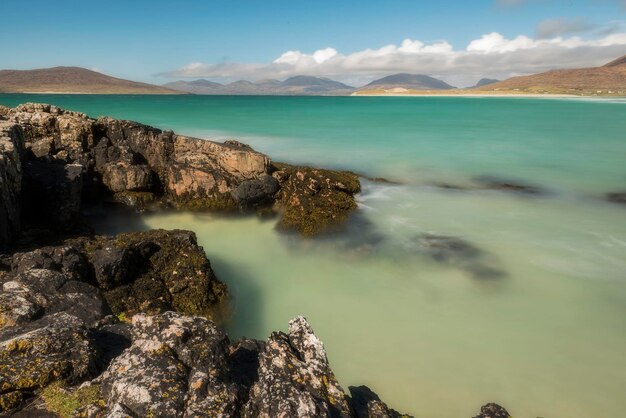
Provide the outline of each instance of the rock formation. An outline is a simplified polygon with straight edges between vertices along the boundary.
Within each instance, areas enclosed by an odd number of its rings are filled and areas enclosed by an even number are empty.
[[[215,142],[178,135],[134,122],[101,117],[95,120],[83,114],[44,104],[26,104],[13,108],[0,107],[0,172],[3,201],[0,207],[0,245],[5,247],[16,238],[22,224],[47,228],[56,233],[67,234],[80,226],[80,211],[82,203],[114,201],[142,210],[151,207],[171,207],[180,209],[233,211],[248,210],[274,211],[282,215],[281,226],[307,235],[323,232],[342,223],[356,207],[354,196],[360,189],[358,177],[350,173],[273,164],[268,157],[237,141]]]

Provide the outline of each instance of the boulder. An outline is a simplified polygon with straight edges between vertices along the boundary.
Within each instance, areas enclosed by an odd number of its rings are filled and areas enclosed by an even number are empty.
[[[0,251],[6,249],[10,243],[14,241],[20,233],[21,227],[21,209],[22,171],[21,156],[24,151],[24,143],[23,132],[20,126],[10,122],[0,121]]]
[[[147,165],[133,165],[123,162],[107,163],[102,169],[102,182],[107,189],[114,193],[127,191],[136,192],[150,192],[154,186],[153,173]]]
[[[278,163],[274,165],[275,171],[272,175],[279,181],[280,188],[276,200],[276,206],[283,213],[277,227],[284,230],[295,231],[305,236],[310,236],[334,230],[343,224],[357,207],[354,195],[360,192],[360,183],[358,178],[354,173],[338,171],[317,169],[309,167],[299,167]]]
[[[352,417],[352,411],[347,398],[330,368],[322,342],[317,338],[305,318],[298,317],[290,322],[288,335],[281,332],[272,333],[259,357],[258,379],[252,387],[249,398],[242,411],[242,417]]]

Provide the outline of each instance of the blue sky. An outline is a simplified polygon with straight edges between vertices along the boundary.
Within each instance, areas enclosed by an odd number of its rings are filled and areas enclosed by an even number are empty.
[[[515,69],[519,61],[512,60],[507,68],[502,62],[507,46],[490,52],[492,56],[468,67],[451,61],[468,61],[466,50],[469,44],[487,34],[498,33],[505,41],[514,40],[521,35],[533,40],[543,37],[594,41],[613,35],[610,41],[596,44],[568,46],[569,52],[558,56],[564,66],[595,64],[621,51],[626,55],[626,43],[614,34],[625,34],[626,0],[476,0],[472,1],[366,0],[296,0],[284,1],[222,0],[192,1],[108,1],[104,2],[0,0],[2,52],[0,56],[0,68],[24,69],[66,65],[94,68],[111,75],[151,82],[167,82],[174,78],[196,78],[200,76],[217,79],[276,77],[283,78],[299,71],[355,81],[406,68],[432,73],[450,79],[472,78],[481,75],[501,76],[539,70],[537,65]],[[399,48],[405,38],[428,46],[444,42],[461,55],[452,56],[449,48],[435,51],[442,58],[438,61],[430,50]],[[376,51],[390,44],[399,47],[384,59],[354,62],[359,51]],[[311,58],[314,51],[332,48],[325,63]],[[301,53],[296,58],[292,55],[278,65],[274,61],[287,51]],[[523,47],[525,60],[534,60],[528,56],[529,45]],[[547,49],[545,43],[536,48]]]

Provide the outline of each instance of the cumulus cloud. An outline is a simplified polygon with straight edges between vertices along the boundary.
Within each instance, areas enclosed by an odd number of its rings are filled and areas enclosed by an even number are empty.
[[[427,43],[419,40],[406,39],[398,45],[392,44],[374,49],[367,49],[346,54],[329,47],[308,53],[295,50],[285,52],[270,63],[191,63],[171,72],[160,75],[178,78],[197,78],[201,77],[225,79],[245,78],[249,79],[282,78],[300,74],[331,77],[347,82],[367,81],[379,76],[399,72],[420,73],[442,78],[458,85],[470,84],[482,77],[499,78],[534,73],[556,68],[570,68],[600,65],[626,53],[626,33],[610,33],[596,39],[586,40],[577,36],[534,39],[523,35],[508,39],[495,31],[472,41],[463,49],[456,49],[445,40]]]
[[[536,34],[540,38],[551,38],[559,36],[567,35],[589,31],[596,28],[597,25],[592,24],[581,18],[572,19],[562,18],[552,19],[541,21],[537,26]]]

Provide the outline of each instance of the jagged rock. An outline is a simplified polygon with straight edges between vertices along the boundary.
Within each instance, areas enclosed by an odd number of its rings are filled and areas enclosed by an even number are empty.
[[[351,396],[351,404],[354,410],[356,418],[413,418],[409,415],[400,413],[388,407],[385,403],[380,400],[379,396],[366,386],[350,386],[349,389]]]
[[[10,261],[10,265],[12,273],[19,273],[33,269],[41,269],[52,270],[60,272],[70,279],[80,281],[85,281],[90,275],[90,267],[86,256],[77,248],[71,245],[62,245],[55,247],[42,247],[32,251],[17,253],[13,254]]]
[[[8,122],[0,121],[0,251],[6,248],[10,243],[16,239],[20,232],[21,226],[21,204],[22,172],[21,155],[24,151],[24,141],[22,129],[18,125]]]
[[[510,414],[508,413],[506,409],[499,405],[494,403],[489,403],[482,406],[481,409],[481,413],[475,416],[474,418],[510,418]]]
[[[47,316],[20,328],[3,328],[0,332],[0,412],[7,411],[16,407],[36,391],[56,380],[63,380],[73,385],[92,375],[97,354],[89,338],[86,326],[79,318],[63,312]]]
[[[351,212],[357,208],[354,195],[360,191],[360,184],[357,176],[354,173],[292,166],[285,164],[275,164],[276,171],[272,175],[276,178],[280,185],[276,204],[283,213],[278,225],[282,229],[296,231],[305,236],[310,236],[329,231],[346,221]]]
[[[279,332],[271,334],[259,358],[258,381],[252,386],[249,399],[242,412],[242,417],[349,417],[353,415],[347,397],[338,383],[329,365],[322,342],[317,338],[305,318],[297,317],[289,323],[289,335]]]
[[[112,362],[102,377],[102,391],[110,411],[124,411],[132,416],[194,417],[207,416],[233,416],[237,408],[238,389],[229,376],[230,367],[227,351],[229,343],[227,336],[210,321],[199,317],[183,317],[171,311],[160,315],[151,317],[140,315],[133,317],[133,341],[131,346]]]
[[[69,232],[78,226],[82,192],[82,183],[83,166],[78,164],[51,164],[33,161],[24,165],[23,201],[25,218],[32,224],[46,226],[53,230],[60,232]]]
[[[172,231],[155,230],[151,231],[120,234],[115,237],[97,237],[92,240],[81,240],[77,241],[87,256],[94,270],[95,279],[115,314],[125,313],[130,315],[139,312],[156,313],[172,310],[191,315],[200,315],[217,320],[223,320],[226,311],[227,289],[215,276],[202,247],[198,246],[194,232],[176,230]]]

